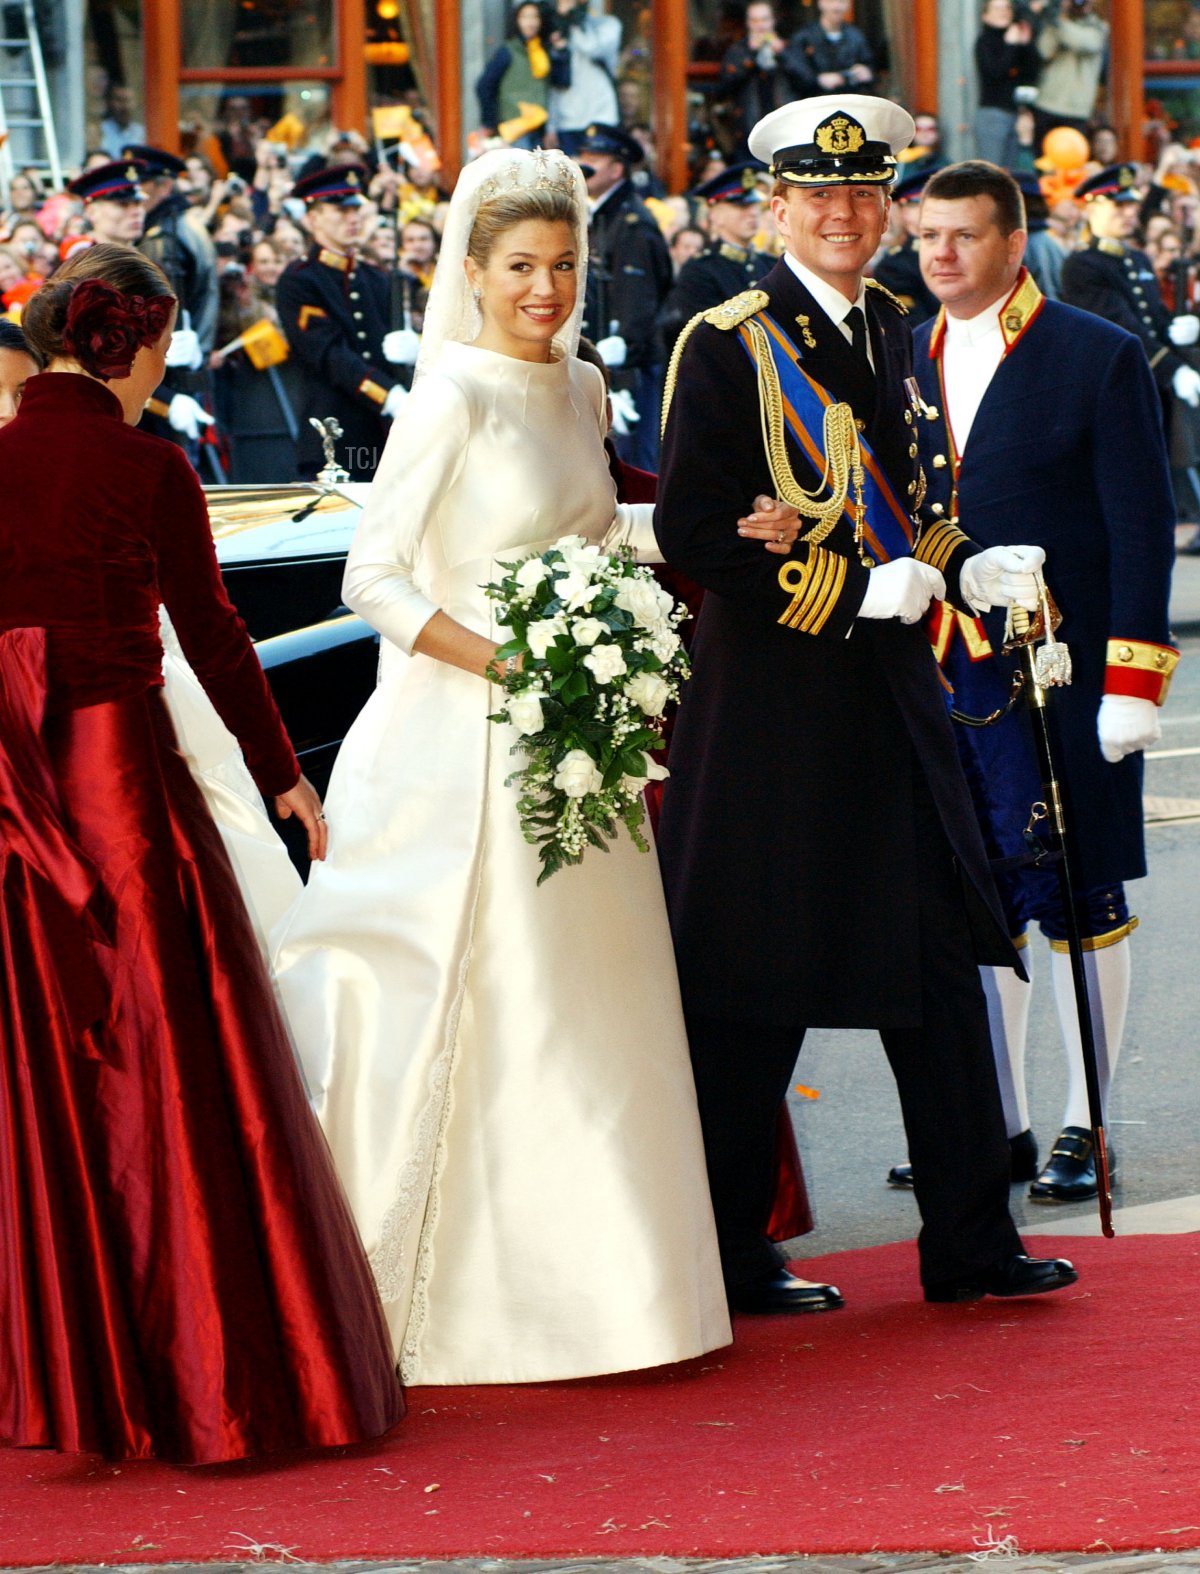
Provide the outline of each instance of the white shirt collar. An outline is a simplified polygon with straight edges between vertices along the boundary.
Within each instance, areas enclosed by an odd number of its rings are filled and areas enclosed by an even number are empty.
[[[866,288],[865,281],[860,280],[858,295],[852,302],[842,292],[826,282],[802,264],[789,252],[784,252],[784,262],[812,295],[826,315],[839,327],[843,325],[851,309],[856,306],[861,308],[866,316],[865,308]]]
[[[994,333],[1001,334],[1000,313],[1012,291],[1008,291],[980,313],[969,319],[959,319],[947,312],[946,317],[947,342],[957,347],[973,347]]]

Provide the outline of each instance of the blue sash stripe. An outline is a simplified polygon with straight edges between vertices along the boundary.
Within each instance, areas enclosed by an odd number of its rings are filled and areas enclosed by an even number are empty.
[[[778,324],[767,313],[758,313],[767,328],[767,338],[785,404],[785,421],[794,438],[806,452],[824,455],[822,441],[825,407],[816,385],[784,349],[779,340],[787,338]],[[864,462],[863,498],[865,509],[866,530],[875,538],[873,543],[865,543],[881,562],[912,555],[912,545],[897,516],[906,517],[906,512],[896,497],[865,437],[860,432],[859,440]],[[740,335],[746,354],[755,362],[755,351],[747,333]],[[846,513],[853,525],[853,500],[847,498]]]

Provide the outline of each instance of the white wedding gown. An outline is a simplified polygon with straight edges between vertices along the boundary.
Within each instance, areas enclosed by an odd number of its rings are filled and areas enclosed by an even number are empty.
[[[486,720],[501,698],[488,681],[409,651],[435,609],[501,642],[482,584],[500,576],[500,564],[542,551],[567,532],[597,541],[649,533],[649,509],[617,509],[600,437],[604,396],[598,371],[572,358],[538,365],[450,342],[420,380],[390,438],[347,564],[346,600],[384,634],[380,684],[345,738],[327,798],[331,848],[276,939],[277,978],[307,1079],[371,1260],[405,1379],[413,1383],[507,1383],[572,1378],[683,1360],[731,1340],[674,965],[656,859],[622,839],[536,886],[539,862],[520,830],[510,775],[516,733]]]

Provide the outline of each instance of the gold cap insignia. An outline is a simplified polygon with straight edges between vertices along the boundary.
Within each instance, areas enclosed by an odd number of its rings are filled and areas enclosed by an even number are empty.
[[[358,187],[360,183],[359,177],[354,171],[350,171],[346,177],[346,184],[352,187]]]
[[[124,173],[127,180],[132,183],[138,183],[138,173],[135,166],[131,165],[126,168]]]
[[[1127,189],[1133,186],[1135,181],[1135,173],[1133,167],[1129,165],[1122,165],[1119,171],[1118,178],[1118,187],[1121,189]]]
[[[819,149],[828,155],[841,156],[857,153],[865,142],[865,131],[859,123],[845,114],[835,114],[816,128],[814,139]]]
[[[752,168],[748,168],[742,171],[741,180],[741,185],[743,190],[748,191],[756,188],[758,184],[758,171]]]

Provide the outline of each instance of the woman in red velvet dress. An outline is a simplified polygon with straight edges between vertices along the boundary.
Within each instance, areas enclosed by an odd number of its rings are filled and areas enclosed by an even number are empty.
[[[301,773],[244,628],[220,583],[202,492],[180,449],[133,428],[145,399],[160,382],[175,309],[165,276],[133,250],[98,244],[70,263],[28,303],[24,330],[49,369],[29,382],[18,416],[0,432],[0,1284],[0,1442],[196,1463],[380,1437],[400,1419],[404,1407],[373,1283],[325,1146],[308,1106],[230,864],[174,739],[162,702],[157,607],[165,602],[186,653],[264,794],[306,823],[314,856],[324,852],[319,800]]]

